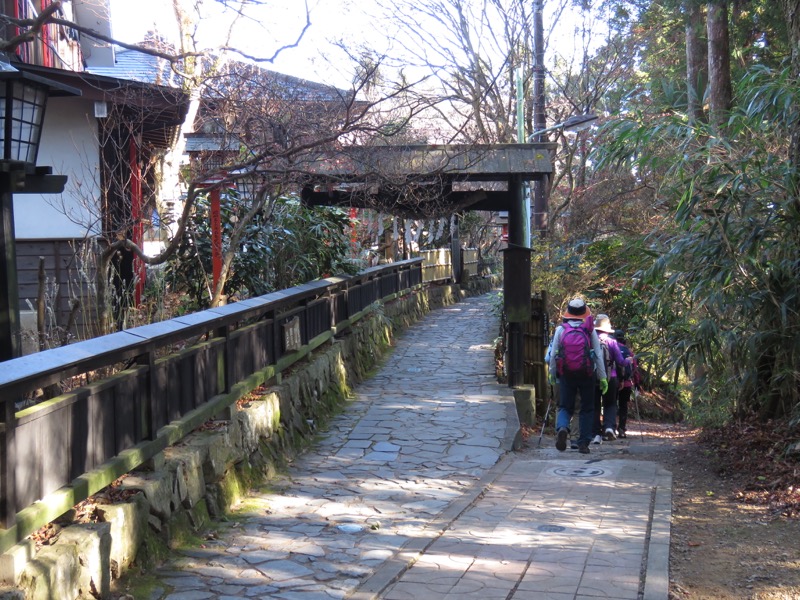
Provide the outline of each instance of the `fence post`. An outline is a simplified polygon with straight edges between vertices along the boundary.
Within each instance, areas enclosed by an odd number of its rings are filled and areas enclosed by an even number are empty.
[[[214,337],[218,337],[224,339],[224,347],[219,360],[223,361],[222,365],[218,364],[218,393],[226,393],[230,391],[233,380],[233,370],[232,349],[229,342],[229,330],[228,326],[224,326],[215,330]],[[223,381],[219,381],[220,377]]]
[[[155,352],[151,350],[143,354],[136,357],[136,364],[147,367],[147,382],[146,386],[147,400],[141,404],[141,413],[139,416],[141,424],[142,438],[150,440],[155,439],[156,433],[156,417],[157,413],[156,396],[155,367]]]
[[[462,282],[461,245],[459,234],[459,220],[458,215],[454,215],[453,218],[451,233],[451,262],[452,274],[454,283],[460,284]]]
[[[330,331],[334,333],[337,322],[336,324],[336,306],[337,300],[335,299],[339,296],[334,294],[333,289],[330,287],[326,289],[325,295],[328,304],[329,326]]]
[[[15,476],[16,454],[15,434],[16,422],[14,398],[4,398],[2,441],[2,457],[0,457],[0,516],[4,528],[9,529],[15,524],[16,504],[16,485]]]

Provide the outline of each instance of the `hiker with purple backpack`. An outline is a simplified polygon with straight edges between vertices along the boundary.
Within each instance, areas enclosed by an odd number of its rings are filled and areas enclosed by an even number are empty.
[[[617,410],[618,421],[617,436],[622,439],[627,437],[626,431],[628,410],[628,405],[634,388],[638,388],[640,381],[640,376],[638,368],[638,362],[635,356],[626,344],[625,332],[622,330],[616,330],[614,336],[618,344],[623,357],[626,359],[627,363],[622,372],[619,383],[618,400],[618,412]],[[631,361],[627,361],[630,356]]]
[[[583,299],[575,298],[568,303],[567,309],[563,315],[563,323],[556,328],[553,338],[549,364],[549,380],[554,386],[558,381],[560,396],[560,404],[556,421],[556,448],[560,451],[565,451],[569,434],[569,424],[575,409],[576,396],[580,394],[579,430],[578,449],[580,453],[588,454],[593,429],[594,415],[594,390],[597,381],[602,390],[607,390],[608,384],[600,341],[595,331],[591,314]]]
[[[594,435],[593,443],[599,444],[602,440],[609,441],[616,439],[617,397],[619,383],[618,374],[622,374],[626,361],[614,336],[615,331],[611,325],[610,318],[605,314],[599,314],[595,326],[602,349],[601,353],[608,379],[606,389],[596,388],[594,403]]]

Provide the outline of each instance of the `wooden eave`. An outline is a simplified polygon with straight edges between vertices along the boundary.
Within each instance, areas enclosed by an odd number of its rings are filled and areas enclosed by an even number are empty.
[[[304,158],[293,165],[305,174],[301,197],[306,204],[314,206],[335,206],[379,209],[410,216],[432,216],[469,210],[508,211],[513,200],[507,189],[498,189],[497,182],[509,182],[513,179],[524,181],[538,180],[553,172],[551,153],[557,148],[555,143],[531,144],[386,146],[382,147],[352,147]]]
[[[144,141],[156,147],[165,148],[170,146],[178,129],[185,119],[189,108],[189,99],[187,94],[180,89],[82,72],[76,72],[24,64],[19,66],[22,70],[77,88],[82,92],[82,98],[92,101],[108,102],[141,110],[145,116],[141,124],[141,129]]]

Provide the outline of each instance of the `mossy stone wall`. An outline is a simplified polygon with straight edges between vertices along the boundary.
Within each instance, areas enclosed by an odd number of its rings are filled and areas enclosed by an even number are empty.
[[[473,283],[469,292],[450,284],[419,289],[381,305],[343,334],[313,352],[305,360],[260,386],[258,390],[179,442],[148,463],[148,468],[132,472],[119,483],[118,490],[131,494],[127,502],[99,505],[100,523],[74,523],[63,529],[54,543],[37,551],[29,539],[1,557],[3,577],[14,586],[0,591],[0,599],[18,598],[67,600],[110,596],[112,583],[135,566],[148,567],[162,559],[172,547],[187,542],[212,520],[222,518],[233,504],[246,497],[248,490],[269,480],[293,456],[313,442],[313,436],[347,403],[352,387],[365,378],[376,367],[395,336],[432,309],[453,304],[469,293],[486,293],[494,283],[487,279]]]

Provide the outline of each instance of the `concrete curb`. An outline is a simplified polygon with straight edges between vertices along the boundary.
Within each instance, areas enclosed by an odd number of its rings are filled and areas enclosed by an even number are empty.
[[[669,560],[672,513],[671,501],[672,489],[672,474],[662,468],[657,476],[655,491],[655,500],[651,510],[649,543],[647,549],[646,572],[643,600],[666,600],[669,595]]]

